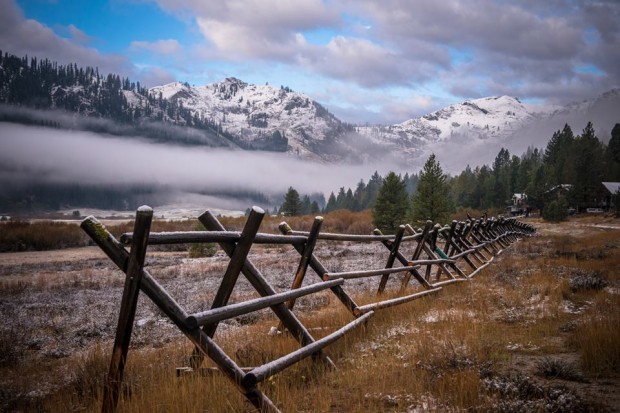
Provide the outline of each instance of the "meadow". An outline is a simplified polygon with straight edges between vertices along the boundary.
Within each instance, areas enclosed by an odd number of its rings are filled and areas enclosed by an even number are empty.
[[[537,235],[513,244],[470,281],[447,286],[438,294],[378,312],[369,324],[325,349],[338,370],[319,369],[307,359],[262,383],[260,388],[284,412],[421,412],[430,411],[571,412],[620,411],[620,220],[609,217],[574,217],[565,223],[549,224],[535,218],[525,220],[539,229]],[[123,283],[123,273],[115,269],[106,257],[86,241],[82,244],[59,250],[2,253],[0,259],[0,405],[3,411],[99,411],[109,361]],[[176,368],[184,366],[193,347],[144,296],[140,297],[119,412],[250,412],[254,409],[228,380],[218,374],[177,376]],[[184,304],[211,302],[217,280],[228,263],[221,250],[209,257],[189,258],[187,250],[159,249],[148,252],[148,270]],[[296,347],[296,342],[285,334],[273,336],[266,333],[278,322],[269,311],[238,318],[222,325],[214,339],[242,365],[251,366],[270,360]],[[296,313],[318,338],[351,321],[351,315],[327,292],[299,302]],[[299,254],[283,246],[255,246],[250,257],[277,288],[289,288]],[[332,268],[343,268],[380,258],[377,252],[343,243],[317,247],[317,255]],[[369,233],[369,216],[346,213],[325,217],[325,231]],[[373,290],[361,285],[351,293],[360,304],[374,300]],[[155,231],[192,228],[194,222],[178,224],[156,223]],[[288,219],[294,229],[308,229],[312,218]],[[227,229],[241,229],[243,219],[221,219]],[[263,231],[274,233],[280,218],[266,218]],[[232,298],[244,298],[249,292],[242,282]],[[116,235],[131,229],[128,223],[111,227]]]

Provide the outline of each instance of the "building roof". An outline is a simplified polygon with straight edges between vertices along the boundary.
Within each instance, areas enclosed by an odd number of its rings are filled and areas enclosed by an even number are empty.
[[[612,194],[613,194],[617,193],[620,189],[620,182],[602,182],[603,186]]]
[[[553,191],[560,190],[569,191],[572,187],[574,185],[570,184],[560,184],[551,188],[544,193],[546,193],[555,192]]]

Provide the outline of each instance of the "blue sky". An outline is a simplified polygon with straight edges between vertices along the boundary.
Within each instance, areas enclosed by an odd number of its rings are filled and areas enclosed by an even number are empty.
[[[564,103],[593,97],[620,84],[620,1],[538,0],[423,0],[411,1],[389,0],[107,0],[86,1],[70,0],[0,0],[0,50],[14,54],[46,57],[64,63],[72,62],[99,67],[100,71],[118,73],[151,86],[178,80],[197,85],[210,83],[234,76],[251,83],[283,85],[312,96],[343,120],[358,123],[396,123],[466,99],[506,94],[532,102]]]

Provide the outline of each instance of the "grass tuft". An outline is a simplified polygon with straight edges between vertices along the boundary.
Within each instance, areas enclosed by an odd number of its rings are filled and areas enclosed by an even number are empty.
[[[546,356],[536,364],[536,374],[546,378],[554,378],[575,381],[582,381],[584,380],[583,376],[575,364],[568,361],[556,358]]]

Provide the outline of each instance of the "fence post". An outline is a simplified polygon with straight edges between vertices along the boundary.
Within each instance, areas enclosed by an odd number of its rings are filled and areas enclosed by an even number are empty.
[[[228,303],[233,290],[259,228],[265,213],[261,208],[254,206],[251,210],[238,242],[235,247],[222,281],[211,306],[211,309],[224,306]],[[190,357],[190,365],[193,369],[198,368],[203,361],[204,357],[201,351],[196,347]],[[213,338],[219,323],[211,323],[203,326],[203,330],[209,337]]]
[[[138,209],[134,226],[134,237],[132,241],[125,281],[114,345],[107,380],[104,389],[102,412],[107,413],[114,412],[117,405],[126,359],[131,337],[141,280],[148,240],[153,214],[153,210],[149,207],[143,206]]]
[[[357,317],[361,314],[357,311],[358,306],[350,296],[343,290],[341,286],[335,286],[330,288],[330,289],[336,296],[355,317]],[[323,275],[329,272],[316,257],[314,254],[311,254],[308,263],[309,265],[322,281]],[[280,232],[285,235],[289,235],[293,230],[287,223],[283,222],[279,225]],[[293,245],[299,254],[303,254],[304,250],[304,247],[300,245]]]
[[[401,293],[405,291],[412,275],[414,276],[419,283],[427,289],[432,289],[433,287],[417,270],[417,269],[411,266],[411,270],[405,274],[403,282],[400,291]],[[409,266],[409,261],[400,251],[396,251],[395,258],[404,266]],[[387,248],[391,250],[391,246],[388,241],[381,241],[383,245]],[[383,235],[379,229],[375,229],[372,234],[380,236]]]
[[[305,277],[308,266],[314,250],[323,221],[323,217],[317,216],[314,220],[312,227],[309,233],[307,241],[303,248],[303,252],[293,282],[291,289],[296,289],[301,286]],[[295,302],[294,298],[286,303],[289,309],[293,309]]]
[[[283,324],[301,345],[305,346],[315,341],[306,328],[285,304],[281,303],[271,307],[274,312]],[[247,259],[245,259],[242,266],[241,271],[249,282],[261,296],[273,295],[277,293],[269,284],[257,268]],[[207,230],[222,231],[226,230],[223,226],[210,211],[207,211],[198,218]],[[313,360],[319,359],[330,368],[335,368],[334,362],[321,351],[313,355]],[[233,256],[235,247],[227,243],[220,242],[219,245],[229,257]]]
[[[390,254],[387,261],[385,268],[392,268],[395,260],[399,251],[400,246],[402,239],[404,235],[405,227],[404,225],[400,225],[398,230],[395,236],[395,240],[391,242],[390,249]],[[387,284],[389,278],[389,274],[385,274],[387,275],[382,276],[378,289],[377,294],[383,293]],[[390,243],[390,240],[385,242]]]

